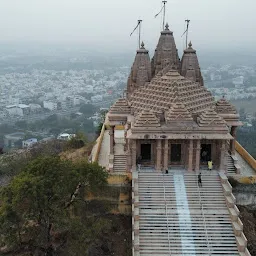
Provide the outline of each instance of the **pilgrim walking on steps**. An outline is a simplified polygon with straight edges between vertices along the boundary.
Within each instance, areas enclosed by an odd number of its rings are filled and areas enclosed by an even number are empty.
[[[201,175],[201,171],[198,175],[198,186],[201,187],[202,187],[202,182]]]

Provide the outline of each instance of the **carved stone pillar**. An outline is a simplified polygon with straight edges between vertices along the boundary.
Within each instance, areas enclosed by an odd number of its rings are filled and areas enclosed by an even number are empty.
[[[158,139],[157,142],[157,148],[156,146],[157,150],[156,165],[156,169],[157,171],[161,171],[161,166],[162,168],[161,164],[162,160],[161,162],[162,158],[161,160],[162,153],[161,155],[162,151],[162,147],[161,143],[162,144],[160,139]]]
[[[236,128],[238,127],[232,126],[231,129],[231,134],[234,139],[230,140],[230,152],[231,154],[235,154],[235,148],[236,134]]]
[[[186,148],[185,141],[182,141],[181,146],[181,165],[185,165],[186,159],[185,160],[186,155],[185,148]]]
[[[220,161],[219,170],[222,171],[226,171],[226,167],[225,169],[226,163],[225,164],[226,156],[225,158],[226,148],[226,141],[224,140],[222,140],[220,144],[221,145],[220,152]]]
[[[169,165],[171,165],[171,161],[172,147],[172,141],[169,140],[169,152],[168,159]]]
[[[168,139],[165,139],[164,142],[164,170],[167,170],[168,168],[168,162],[169,150]]]
[[[131,144],[131,140],[129,140],[131,139],[127,140],[127,149],[126,153],[127,159],[127,169],[129,172],[132,168],[132,157]]]
[[[189,141],[188,156],[188,171],[192,171],[193,169],[193,140],[191,140]]]
[[[137,154],[136,146],[137,142],[136,144],[136,140],[132,140],[131,142],[132,148],[131,147],[132,159],[132,170],[136,170],[136,164],[137,156],[136,152]]]
[[[216,154],[216,141],[213,141],[211,147],[212,154],[211,155],[211,159],[215,165],[216,162],[216,157],[217,159]]]
[[[114,126],[110,126],[110,132],[109,130],[110,140],[110,154],[113,155],[114,153]]]
[[[125,130],[124,133],[124,151],[126,152],[128,149],[128,143],[127,134],[127,130]]]
[[[201,144],[200,140],[197,140],[196,143],[196,157],[195,166],[195,170],[198,171],[200,170],[200,158],[201,148]]]

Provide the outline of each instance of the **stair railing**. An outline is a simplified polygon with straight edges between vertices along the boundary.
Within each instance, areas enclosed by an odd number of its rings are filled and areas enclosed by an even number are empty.
[[[197,184],[197,188],[199,196],[199,200],[201,208],[201,213],[202,211],[204,225],[205,231],[207,242],[208,252],[210,256],[211,254],[209,242],[208,232],[207,230],[206,223],[205,219],[204,208],[201,198],[201,193],[199,189],[199,187]]]
[[[169,225],[168,210],[166,199],[166,192],[165,187],[164,174],[162,176],[163,178],[163,182],[164,194],[165,210],[167,222],[168,239],[169,251],[170,255],[171,255],[171,251],[170,240]]]

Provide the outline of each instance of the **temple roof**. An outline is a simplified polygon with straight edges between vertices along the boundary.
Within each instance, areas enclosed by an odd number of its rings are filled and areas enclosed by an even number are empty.
[[[112,114],[129,114],[131,113],[131,109],[129,105],[128,104],[127,100],[123,98],[121,98],[117,100],[114,105],[111,106],[109,113]]]
[[[237,114],[236,108],[228,101],[223,97],[224,98],[222,98],[216,102],[216,109],[217,113],[222,114]]]
[[[135,117],[135,120],[134,127],[160,127],[160,121],[152,111],[148,110],[145,110],[141,112]]]
[[[175,70],[171,70],[163,76],[157,76],[146,86],[142,89],[139,89],[135,91],[130,101],[132,107],[135,112],[143,110],[150,110],[155,113],[163,113],[169,110],[175,102],[177,98],[183,103],[186,108],[191,114],[194,113],[201,112],[206,109],[210,108],[215,107],[215,102],[213,97],[209,91],[208,92],[206,88],[183,77]]]
[[[133,92],[133,91],[141,86],[145,85],[145,83],[150,82],[151,78],[151,67],[150,58],[148,52],[149,51],[145,49],[144,44],[142,41],[141,47],[137,52],[129,77],[127,83],[127,91],[128,99]]]
[[[202,127],[207,127],[211,126],[218,127],[227,127],[226,123],[223,119],[223,118],[218,115],[214,110],[215,109],[210,109],[205,111],[201,114],[200,114],[197,121],[199,126]]]
[[[175,42],[173,35],[173,32],[169,30],[169,26],[167,23],[163,32],[162,30],[155,52],[154,57],[153,57],[151,62],[152,66],[152,76],[154,76],[160,71],[164,69],[165,67],[170,66],[170,68],[178,70],[180,65],[179,57],[178,54]]]
[[[202,85],[204,84],[200,68],[199,63],[196,52],[197,51],[192,48],[192,43],[190,42],[187,49],[185,49],[182,58],[181,63],[181,67],[180,71],[181,75],[185,77],[201,84]]]
[[[189,112],[183,104],[179,102],[175,103],[173,103],[173,104],[169,110],[165,112],[165,119],[167,123],[175,122],[179,121],[177,122],[183,121],[181,122],[193,121],[192,115]]]

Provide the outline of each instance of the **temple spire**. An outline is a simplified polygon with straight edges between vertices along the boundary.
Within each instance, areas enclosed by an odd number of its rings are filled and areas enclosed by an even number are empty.
[[[180,69],[180,62],[174,38],[173,33],[169,28],[169,24],[167,22],[164,29],[161,33],[155,52],[154,56],[152,59],[152,76],[158,75],[159,71],[163,71],[165,73],[171,69],[178,70]]]
[[[127,83],[127,93],[126,95],[128,99],[130,98],[134,91],[150,82],[152,77],[151,66],[150,60],[149,53],[147,49],[145,49],[145,45],[144,42],[142,42],[139,49],[137,51],[135,58]]]
[[[188,45],[188,48],[185,49],[182,57],[181,64],[180,74],[185,77],[195,82],[197,82],[202,85],[204,85],[203,79],[200,68],[199,63],[196,52],[197,51],[192,48],[192,45],[191,40]]]

